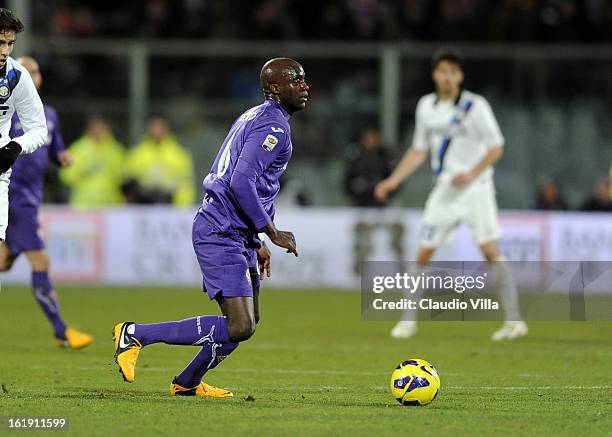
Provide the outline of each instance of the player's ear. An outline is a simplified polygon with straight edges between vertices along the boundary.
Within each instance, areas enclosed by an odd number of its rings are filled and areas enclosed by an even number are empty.
[[[272,95],[273,94],[277,95],[280,93],[279,86],[276,84],[270,84],[269,87],[269,89]]]

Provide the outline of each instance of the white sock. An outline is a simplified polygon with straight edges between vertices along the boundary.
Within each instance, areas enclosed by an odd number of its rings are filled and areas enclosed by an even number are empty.
[[[416,302],[416,307],[418,308],[418,302],[422,296],[422,290],[419,286],[412,294],[409,290],[405,290],[404,294],[404,298],[408,299],[413,302]],[[405,309],[402,314],[400,321],[411,321],[416,322],[418,317],[417,310],[419,309]],[[424,271],[423,267],[416,263],[411,263],[410,268],[408,273],[413,276],[416,277],[420,276]]]
[[[491,264],[495,277],[495,281],[501,301],[504,313],[505,321],[521,321],[520,311],[516,284],[513,277],[508,261],[502,254]]]

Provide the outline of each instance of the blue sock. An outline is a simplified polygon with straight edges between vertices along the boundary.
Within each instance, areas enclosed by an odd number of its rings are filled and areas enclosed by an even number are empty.
[[[175,378],[175,382],[185,388],[194,388],[201,382],[205,373],[215,367],[238,347],[239,343],[227,343],[223,344],[217,343],[206,343],[198,353],[182,372]]]
[[[134,337],[138,339],[143,346],[161,342],[173,345],[202,345],[206,343],[227,343],[229,340],[229,335],[226,318],[222,316],[198,316],[191,318],[177,321],[148,324],[135,324],[135,328]]]
[[[32,271],[32,291],[39,305],[52,325],[54,331],[54,335],[58,338],[65,339],[64,334],[67,327],[61,316],[59,304],[55,295],[52,284],[48,276],[48,272],[38,272]]]

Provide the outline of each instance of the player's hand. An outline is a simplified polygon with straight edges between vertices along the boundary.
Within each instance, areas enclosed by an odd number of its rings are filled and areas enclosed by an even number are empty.
[[[261,247],[257,251],[257,257],[259,273],[260,280],[263,281],[265,277],[271,277],[271,254],[268,247],[266,245],[263,241]]]
[[[284,231],[277,230],[275,236],[269,236],[271,241],[276,245],[283,248],[287,249],[287,253],[293,253],[296,257],[298,256],[296,243],[294,235],[292,232]]]
[[[0,149],[0,173],[3,173],[9,170],[19,156],[22,150],[21,146],[15,141],[11,141]]]
[[[456,187],[460,188],[465,186],[471,183],[475,178],[472,173],[462,173],[455,175],[452,180],[452,184]]]
[[[73,156],[68,152],[68,151],[64,150],[58,153],[57,157],[59,164],[60,162],[61,167],[67,167],[73,164],[74,160]]]
[[[298,256],[295,238],[292,232],[285,231],[281,231],[276,229],[273,223],[270,223],[257,232],[265,232],[268,237],[272,243],[287,250],[287,253],[293,253],[296,257]]]
[[[377,184],[374,190],[374,196],[378,201],[383,202],[387,202],[391,193],[397,188],[393,182],[387,178],[383,180]]]

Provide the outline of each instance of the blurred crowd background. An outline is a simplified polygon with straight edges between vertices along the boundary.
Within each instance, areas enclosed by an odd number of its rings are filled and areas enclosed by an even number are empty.
[[[507,141],[506,154],[495,170],[499,204],[503,209],[611,210],[609,181],[612,147],[612,2],[605,0],[312,0],[253,0],[234,2],[219,0],[77,1],[13,0],[0,3],[27,17],[28,34],[19,40],[14,53],[32,55],[39,61],[44,80],[40,96],[58,110],[64,137],[76,159],[74,169],[49,170],[45,201],[87,207],[123,203],[172,203],[178,206],[197,204],[202,196],[201,184],[235,116],[262,99],[258,83],[259,68],[268,57],[285,55],[297,58],[304,65],[312,92],[309,107],[293,118],[294,157],[285,175],[280,204],[327,206],[377,206],[370,195],[374,184],[388,173],[411,142],[417,98],[432,91],[429,58],[435,47],[453,45],[462,49],[466,57],[466,88],[489,98]],[[393,198],[392,205],[421,207],[432,182],[430,172],[424,168]],[[92,206],[93,192],[109,191]],[[84,174],[96,176],[89,187]]]
[[[387,40],[408,39],[425,41],[440,40],[479,41],[483,40],[516,42],[547,41],[567,42],[577,40],[595,42],[612,41],[612,4],[606,0],[311,0],[248,0],[237,2],[218,0],[193,0],[77,1],[57,1],[34,0],[36,33],[50,36],[164,38],[281,39],[325,40],[334,39],[363,40]]]

